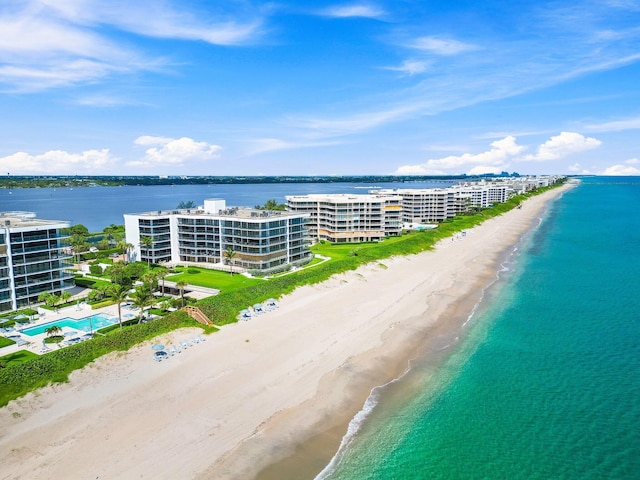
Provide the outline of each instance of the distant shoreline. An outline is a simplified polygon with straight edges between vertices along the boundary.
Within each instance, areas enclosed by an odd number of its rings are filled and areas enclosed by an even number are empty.
[[[462,175],[424,176],[404,176],[388,175],[320,176],[15,176],[11,175],[0,177],[0,188],[8,189],[15,188],[52,188],[75,187],[119,186],[195,185],[218,184],[238,184],[321,183],[371,183],[380,182],[403,183],[426,181],[442,182],[469,181],[483,179],[498,178],[502,176],[490,175],[470,176]]]

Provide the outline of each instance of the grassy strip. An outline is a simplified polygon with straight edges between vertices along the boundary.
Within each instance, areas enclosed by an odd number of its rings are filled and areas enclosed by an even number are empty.
[[[0,369],[0,406],[6,405],[9,401],[20,397],[29,392],[53,382],[66,382],[70,373],[75,370],[81,368],[101,356],[114,351],[125,351],[133,346],[162,334],[170,332],[179,328],[199,326],[209,333],[217,329],[202,326],[189,317],[185,312],[179,311],[154,321],[120,329],[115,329],[107,335],[97,336],[93,339],[36,357],[27,362],[19,364],[12,363]]]
[[[34,353],[27,350],[19,350],[19,351],[9,354],[0,357],[0,365],[3,365],[3,369],[4,368],[21,364],[29,361],[33,359],[38,357],[38,355]]]
[[[12,345],[14,345],[16,342],[12,340],[5,337],[0,336],[0,348]]]

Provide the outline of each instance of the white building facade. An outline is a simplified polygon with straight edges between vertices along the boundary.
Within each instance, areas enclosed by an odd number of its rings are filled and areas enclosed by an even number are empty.
[[[63,231],[70,226],[68,222],[38,219],[33,212],[0,212],[0,311],[9,311],[29,306],[38,303],[38,296],[43,292],[58,294],[74,286],[74,275],[70,272],[72,255],[65,253],[69,236]]]
[[[399,198],[395,196],[382,195],[316,194],[292,196],[286,197],[288,211],[311,216],[308,223],[310,237],[316,241],[324,240],[334,243],[350,243],[379,241],[388,236],[398,235],[401,230],[401,207]]]
[[[436,188],[432,189],[397,189],[389,190],[385,189],[374,192],[380,195],[399,197],[401,208],[401,219],[403,223],[412,224],[426,224],[439,223],[453,217],[457,213],[455,192],[451,189],[445,188]]]
[[[266,271],[288,264],[306,263],[311,259],[306,224],[309,215],[282,211],[270,211],[241,207],[227,207],[224,199],[207,199],[200,208],[150,212],[124,215],[126,236],[126,241],[134,246],[132,259],[157,263],[192,263],[216,265],[226,263],[225,251],[230,248],[234,253],[232,264],[243,269]]]

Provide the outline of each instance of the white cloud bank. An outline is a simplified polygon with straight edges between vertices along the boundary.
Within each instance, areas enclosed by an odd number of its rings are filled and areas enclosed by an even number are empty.
[[[554,136],[538,147],[536,153],[523,156],[521,155],[528,147],[517,144],[515,136],[507,136],[490,144],[491,148],[487,151],[475,154],[469,153],[429,160],[422,164],[400,166],[395,173],[399,175],[434,175],[464,172],[468,174],[499,173],[508,169],[511,161],[545,161],[558,160],[572,155],[599,147],[603,143],[599,140],[591,137],[587,138],[577,132],[562,132],[558,135]],[[578,163],[567,168],[573,171],[578,167]]]
[[[109,149],[89,150],[80,153],[71,153],[60,150],[52,150],[39,155],[32,155],[25,152],[18,152],[0,159],[0,171],[16,175],[29,174],[59,174],[63,175],[103,173],[102,168],[110,166],[117,159],[111,155]]]
[[[176,165],[182,165],[189,161],[208,161],[219,157],[219,153],[222,149],[222,146],[210,144],[206,142],[199,142],[187,137],[176,139],[167,137],[149,136],[140,136],[134,142],[135,145],[147,147],[144,159],[130,162],[126,165],[133,166]]]
[[[490,150],[476,154],[466,153],[456,156],[449,156],[438,159],[430,159],[426,163],[418,165],[409,165],[401,166],[395,173],[399,175],[433,175],[444,174],[449,170],[457,169],[457,171],[466,170],[473,174],[488,173],[498,173],[508,166],[508,161],[515,156],[522,152],[526,147],[517,144],[514,136],[508,136],[503,139],[492,142]]]
[[[603,143],[599,140],[591,137],[587,137],[575,132],[561,132],[560,135],[552,137],[539,147],[535,155],[527,155],[523,160],[536,161],[546,161],[559,159],[577,153],[593,149],[598,147]]]
[[[613,165],[607,168],[603,171],[599,173],[600,175],[613,176],[640,176],[640,159],[634,158],[626,161],[622,164]]]

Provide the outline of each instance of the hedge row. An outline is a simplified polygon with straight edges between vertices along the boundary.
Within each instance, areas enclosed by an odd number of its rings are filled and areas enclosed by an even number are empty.
[[[207,333],[217,330],[210,327],[205,327],[193,320],[184,311],[177,311],[151,322],[141,324],[121,329],[116,329],[104,336],[96,335],[94,339],[47,353],[22,364],[12,365],[0,369],[0,406],[4,406],[11,400],[22,396],[31,391],[54,382],[67,382],[69,373],[83,367],[97,358],[113,351],[125,351],[135,345],[155,337],[161,334],[170,332],[179,328],[196,326],[203,327]]]

